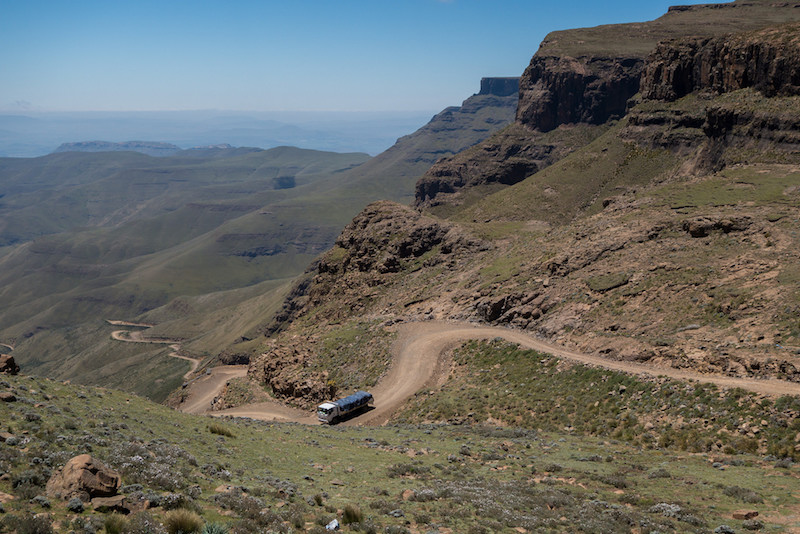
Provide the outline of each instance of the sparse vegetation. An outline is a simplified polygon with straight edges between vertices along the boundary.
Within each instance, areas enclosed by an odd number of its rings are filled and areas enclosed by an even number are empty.
[[[328,371],[331,383],[340,391],[351,391],[357,389],[367,389],[373,386],[386,371],[391,358],[389,350],[394,336],[379,327],[379,325],[372,322],[353,321],[325,334],[321,342],[319,352],[309,368]]]
[[[0,418],[25,439],[13,445],[0,444],[11,480],[0,480],[0,491],[18,496],[23,484],[12,488],[12,480],[36,480],[31,464],[56,470],[75,454],[86,450],[121,471],[126,497],[133,502],[150,501],[151,510],[124,516],[87,509],[79,516],[82,522],[96,516],[107,533],[162,534],[177,530],[248,532],[263,530],[282,531],[337,518],[345,524],[344,510],[351,506],[349,528],[363,532],[401,531],[410,526],[439,525],[463,533],[476,528],[510,533],[516,527],[573,532],[577,525],[593,531],[615,531],[619,521],[647,522],[653,529],[682,531],[694,520],[710,523],[755,500],[751,491],[763,499],[760,510],[778,510],[796,505],[796,465],[774,470],[775,459],[744,454],[682,455],[675,444],[655,449],[601,433],[594,437],[575,424],[570,432],[543,419],[530,428],[472,424],[448,426],[433,425],[366,428],[334,428],[229,420],[223,423],[237,436],[235,440],[209,432],[206,419],[185,415],[120,392],[105,390],[100,398],[94,389],[14,376],[6,381],[13,392],[31,399],[31,404],[0,403]],[[553,404],[588,403],[586,385],[595,380],[598,394],[617,403],[630,397],[648,405],[647,396],[637,397],[640,386],[596,370],[574,383],[542,383],[541,388],[568,390],[575,400],[553,395]],[[716,396],[738,417],[747,413],[750,396],[740,392],[721,398],[718,391],[674,389],[665,400],[685,415],[689,399],[713,408]],[[34,506],[19,498],[6,503],[0,520],[8,528]],[[69,502],[50,499],[49,520],[40,527],[77,516],[68,510]],[[649,508],[660,502],[675,504],[683,511],[679,518],[648,512]],[[549,360],[529,369],[550,381],[558,364]],[[513,367],[495,389],[515,391]],[[494,418],[510,406],[505,402],[483,399],[494,406]],[[785,397],[775,404],[783,410],[795,409],[796,401]],[[67,417],[87,424],[65,430],[61,423]],[[42,419],[30,422],[22,414],[35,411]],[[192,519],[182,527],[176,527],[178,515]],[[546,358],[531,355],[521,365]],[[497,355],[486,354],[487,362],[497,362]],[[463,399],[471,398],[470,388],[460,393]],[[529,381],[526,392],[541,387]],[[563,376],[573,376],[573,371],[562,369]],[[713,467],[712,459],[726,468]]]
[[[521,349],[503,341],[469,343],[455,352],[454,360],[459,365],[449,383],[434,396],[421,395],[399,416],[402,422],[457,422],[484,423],[491,420],[523,428],[568,431],[626,441],[647,448],[665,447],[694,452],[754,453],[771,454],[778,457],[799,458],[798,453],[791,444],[800,428],[800,421],[789,397],[774,399],[761,397],[739,390],[722,391],[709,384],[687,384],[665,379],[644,379],[621,373],[564,362],[551,356]]]

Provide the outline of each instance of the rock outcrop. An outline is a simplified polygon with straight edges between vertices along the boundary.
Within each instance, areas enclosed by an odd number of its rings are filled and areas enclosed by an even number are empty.
[[[427,267],[440,264],[449,264],[461,253],[485,249],[486,243],[470,235],[458,226],[422,214],[412,208],[388,201],[378,201],[367,206],[342,232],[336,242],[336,247],[318,260],[288,295],[281,312],[277,313],[278,323],[266,328],[266,332],[276,332],[281,324],[289,323],[310,309],[331,301],[337,301],[337,309],[329,311],[328,320],[342,319],[365,306],[362,301],[369,300],[373,288],[384,286],[407,270],[412,263],[420,262]]]
[[[299,340],[295,338],[290,343],[281,343],[271,342],[268,350],[263,354],[253,359],[248,368],[248,377],[260,384],[269,386],[276,397],[284,399],[291,399],[305,404],[317,403],[334,397],[336,393],[335,387],[330,383],[326,372],[311,372],[304,369],[312,357],[315,345],[312,339],[304,338]]]
[[[779,96],[794,96],[800,93],[800,24],[794,23],[758,31],[720,37],[673,40],[661,43],[649,57],[642,74],[641,91],[643,99],[673,101],[698,90],[706,90],[718,94],[752,87],[768,97]]]
[[[87,502],[96,497],[112,497],[116,495],[121,484],[121,479],[119,474],[88,454],[84,454],[72,458],[58,471],[48,481],[46,489],[48,495],[52,497],[67,500],[73,497],[79,497],[83,502]]]
[[[0,374],[8,374],[15,375],[19,373],[20,369],[19,365],[17,365],[12,355],[6,354],[0,354]]]

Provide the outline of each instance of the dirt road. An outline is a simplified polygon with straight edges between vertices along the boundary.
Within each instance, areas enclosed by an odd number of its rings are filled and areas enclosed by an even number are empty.
[[[212,368],[209,373],[195,380],[187,387],[188,391],[188,397],[181,406],[179,410],[187,413],[200,414],[205,413],[210,410],[212,400],[222,389],[228,381],[234,378],[246,376],[247,370],[247,365],[234,365],[232,366],[220,366]],[[214,412],[215,415],[222,412]]]
[[[121,320],[111,320],[107,319],[106,322],[111,325],[116,326],[132,327],[149,328],[156,325],[149,323],[140,323]]]
[[[168,356],[188,361],[191,365],[190,370],[183,375],[183,379],[188,379],[197,369],[201,363],[201,359],[191,357],[180,354],[180,342],[176,340],[152,338],[144,338],[141,331],[116,330],[111,333],[112,339],[119,341],[134,343],[169,344],[172,351]],[[110,324],[117,326],[139,327],[146,328],[152,327],[153,325],[112,320],[105,320]]]
[[[435,388],[446,379],[447,371],[443,357],[447,350],[467,340],[501,338],[525,347],[581,363],[638,375],[665,376],[678,379],[712,383],[724,388],[738,387],[768,396],[800,395],[800,384],[776,380],[745,379],[695,373],[671,368],[656,368],[634,363],[609,360],[593,355],[578,353],[538,339],[522,332],[501,328],[471,325],[463,323],[427,322],[402,324],[398,328],[398,338],[393,348],[394,361],[389,371],[372,390],[377,408],[345,423],[347,425],[383,425],[410,397],[423,388]],[[314,423],[314,415],[276,403],[266,402],[213,413],[216,415],[228,415],[267,420],[276,420]],[[192,413],[203,413],[202,406],[210,407],[210,401],[225,384],[220,380],[201,383],[197,380],[197,389],[190,394]],[[215,368],[212,373],[223,368]]]

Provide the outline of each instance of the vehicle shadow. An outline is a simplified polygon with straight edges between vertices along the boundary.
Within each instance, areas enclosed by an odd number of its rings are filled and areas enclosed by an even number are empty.
[[[338,418],[329,425],[333,426],[347,422],[353,419],[355,419],[374,410],[376,408],[373,406],[365,406],[365,407],[345,415],[345,416]]]

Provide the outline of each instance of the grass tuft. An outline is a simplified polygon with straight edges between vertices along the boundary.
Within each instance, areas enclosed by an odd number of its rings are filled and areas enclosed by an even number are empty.
[[[234,438],[235,436],[232,431],[220,424],[216,423],[212,423],[208,425],[208,429],[210,433],[227,437]]]
[[[164,524],[168,534],[192,534],[198,532],[203,528],[204,522],[202,518],[197,513],[183,509],[177,509],[167,512],[165,517]]]
[[[363,520],[363,514],[361,510],[358,506],[349,504],[345,506],[343,513],[342,523],[346,525],[357,523],[361,523]]]

